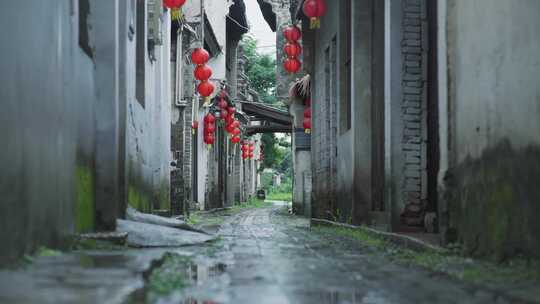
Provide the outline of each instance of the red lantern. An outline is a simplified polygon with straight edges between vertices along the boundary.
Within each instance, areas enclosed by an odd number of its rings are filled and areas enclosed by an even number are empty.
[[[236,108],[234,107],[228,107],[227,111],[228,111],[229,114],[234,115],[232,114],[236,113]]]
[[[285,60],[284,65],[285,70],[286,70],[290,73],[295,73],[299,71],[301,66],[301,63],[298,59],[294,58],[289,58]]]
[[[253,144],[250,144],[249,147],[249,151],[250,153],[254,152],[255,148]]]
[[[198,91],[201,96],[206,97],[210,97],[213,92],[215,88],[213,84],[209,81],[202,81],[199,85],[198,87]]]
[[[212,134],[214,133],[216,128],[215,129],[215,124],[213,123],[209,124],[208,123],[205,127],[205,131],[204,129],[205,134]]]
[[[230,134],[232,134],[235,128],[231,125],[233,124],[227,124],[225,127],[225,131]]]
[[[312,29],[316,28],[320,28],[320,19],[326,12],[326,5],[324,0],[306,0],[304,3],[303,7],[303,11],[305,15],[309,18],[310,18],[310,28]]]
[[[175,9],[173,8],[178,8],[184,5],[186,1],[187,0],[164,0],[163,3],[163,4],[166,8]]]
[[[209,145],[210,145],[214,144],[215,140],[214,136],[211,134],[206,134],[204,138],[204,142]]]
[[[239,136],[241,134],[241,130],[238,128],[234,128],[232,132],[233,135],[235,136]]]
[[[234,136],[231,138],[231,142],[235,144],[239,143],[241,139],[240,138],[239,136]]]
[[[209,54],[205,49],[201,48],[196,48],[192,53],[191,57],[193,63],[199,65],[203,65],[207,63],[209,59]]]
[[[254,158],[254,153],[252,152],[250,152],[248,156],[251,160],[252,159]]]
[[[228,106],[228,104],[226,100],[222,98],[218,103],[218,107],[222,109],[226,109]]]
[[[287,42],[284,48],[284,51],[290,59],[291,58],[295,58],[299,56],[302,52],[302,48],[299,43],[295,42],[289,42],[288,44]]]
[[[304,118],[311,118],[311,108],[309,107],[305,109],[304,112]]]
[[[227,119],[225,118],[228,117],[228,113],[227,111],[223,109],[223,110],[220,111],[220,116],[223,120]]]
[[[192,129],[196,130],[196,128],[197,130],[199,126],[199,122],[197,121],[193,121],[192,124]]]
[[[205,81],[209,80],[212,75],[212,69],[206,65],[198,65],[194,71],[194,74],[196,79],[201,81]]]
[[[215,117],[210,113],[208,113],[204,118],[204,123],[207,124],[215,123]]]
[[[242,157],[244,160],[248,158],[249,157],[249,153],[244,153],[246,152],[242,153]]]
[[[234,121],[233,121],[231,125],[233,126],[231,127],[238,128],[240,127],[240,122],[236,120]]]
[[[290,42],[295,42],[299,40],[301,38],[302,34],[300,30],[296,25],[293,25],[286,28],[283,33],[284,37]]]
[[[311,118],[304,118],[303,122],[303,126],[305,130],[305,131],[307,134],[311,133]]]

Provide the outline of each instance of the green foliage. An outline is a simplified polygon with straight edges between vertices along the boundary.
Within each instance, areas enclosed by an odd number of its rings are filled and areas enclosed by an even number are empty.
[[[263,102],[270,104],[275,104],[276,102],[275,94],[276,82],[276,60],[268,55],[257,53],[257,42],[253,37],[245,36],[241,43],[244,49],[244,53],[247,58],[246,73],[254,90],[258,93]]]
[[[268,200],[279,201],[284,201],[291,202],[292,200],[292,193],[290,192],[273,192],[266,196]]]

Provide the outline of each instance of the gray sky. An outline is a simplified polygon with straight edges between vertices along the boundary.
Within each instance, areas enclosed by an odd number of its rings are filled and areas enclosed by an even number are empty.
[[[258,40],[258,46],[263,48],[257,49],[262,53],[275,55],[276,51],[275,47],[276,41],[276,35],[270,28],[264,18],[261,11],[259,6],[257,0],[245,0],[246,7],[247,11],[247,18],[250,25],[250,30],[249,34]],[[273,47],[266,47],[271,46]]]

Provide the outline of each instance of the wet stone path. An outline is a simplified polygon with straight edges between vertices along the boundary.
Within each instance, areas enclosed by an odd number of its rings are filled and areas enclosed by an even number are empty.
[[[185,288],[157,301],[159,303],[276,303],[326,303],[330,304],[351,303],[509,303],[490,291],[480,290],[457,281],[416,268],[395,264],[372,248],[355,242],[339,239],[310,230],[308,221],[287,214],[282,207],[248,210],[229,219],[219,231],[220,241],[203,251],[195,252],[195,267],[191,268],[192,284]]]

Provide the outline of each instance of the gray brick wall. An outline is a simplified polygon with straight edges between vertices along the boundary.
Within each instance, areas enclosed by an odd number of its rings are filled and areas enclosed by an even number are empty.
[[[402,7],[403,11],[402,51],[403,63],[402,71],[403,75],[402,87],[403,91],[402,108],[402,117],[404,124],[402,143],[402,150],[404,154],[405,162],[403,170],[405,179],[402,188],[405,207],[402,218],[406,225],[417,225],[422,224],[426,205],[427,192],[426,155],[427,126],[426,99],[427,55],[427,37],[426,0],[405,0]]]

